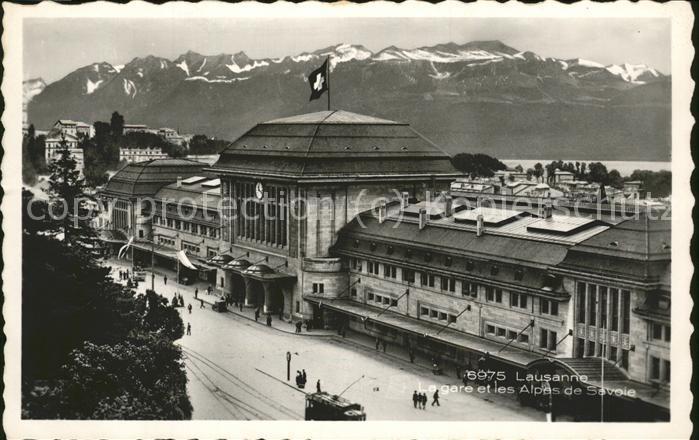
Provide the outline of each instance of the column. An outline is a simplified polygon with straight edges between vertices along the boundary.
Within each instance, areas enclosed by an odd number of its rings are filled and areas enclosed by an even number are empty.
[[[583,356],[587,356],[589,343],[589,332],[588,328],[590,320],[590,312],[589,314],[590,309],[589,305],[591,294],[590,290],[587,284],[585,282],[585,302],[584,306],[585,310],[585,324],[584,322],[585,334],[584,343]]]
[[[274,282],[270,281],[266,281],[262,283],[264,291],[264,301],[263,312],[266,314],[270,314],[274,313],[273,306],[274,308],[274,301],[273,297],[274,291]]]
[[[612,301],[611,289],[607,287],[606,296],[606,303],[607,309],[606,313],[607,317],[606,328],[606,333],[605,344],[607,352],[604,359],[609,359],[611,350],[610,344],[611,334],[611,329],[612,317],[611,315],[612,309],[611,305]],[[616,362],[613,358],[611,362]]]
[[[622,290],[620,288],[618,291],[618,312],[617,349],[617,357],[616,362],[621,362],[622,356],[623,345],[622,344],[622,332],[624,315]]]
[[[244,305],[247,307],[251,307],[255,305],[254,302],[253,284],[253,280],[249,277],[243,276],[244,285],[245,289],[244,296]]]

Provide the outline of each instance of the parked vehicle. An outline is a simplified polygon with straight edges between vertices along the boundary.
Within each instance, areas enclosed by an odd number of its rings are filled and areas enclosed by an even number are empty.
[[[305,420],[351,420],[362,421],[366,420],[366,415],[362,406],[356,403],[353,403],[343,397],[335,395],[331,395],[326,392],[311,393],[306,395],[306,399]]]

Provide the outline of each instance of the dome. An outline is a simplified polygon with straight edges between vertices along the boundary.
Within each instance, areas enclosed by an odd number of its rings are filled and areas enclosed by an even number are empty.
[[[210,261],[215,264],[218,264],[223,265],[231,261],[233,258],[231,255],[227,254],[221,254],[214,256]]]
[[[246,273],[263,274],[267,274],[274,273],[274,270],[267,265],[265,264],[256,264],[247,268]]]
[[[234,259],[226,264],[223,268],[230,269],[244,270],[247,268],[252,264],[247,260],[245,259]]]

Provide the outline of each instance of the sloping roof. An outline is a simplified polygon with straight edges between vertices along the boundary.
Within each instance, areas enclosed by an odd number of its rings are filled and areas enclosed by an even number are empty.
[[[359,178],[391,176],[429,176],[454,178],[461,175],[452,165],[449,155],[414,130],[407,124],[341,111],[327,111],[289,117],[258,124],[227,147],[212,168],[219,173],[266,175],[291,178]]]
[[[128,164],[117,172],[109,181],[101,193],[108,196],[126,197],[154,196],[160,188],[176,181],[178,177],[186,178],[201,173],[206,164],[185,159],[155,159]]]
[[[221,198],[220,188],[211,187],[203,184],[210,182],[213,177],[208,174],[201,173],[196,175],[202,179],[189,184],[182,182],[181,186],[178,186],[177,182],[171,183],[160,189],[155,195],[156,199],[164,200],[166,199],[171,201],[176,200],[183,204],[199,207],[203,207],[215,210],[219,207],[219,202]]]

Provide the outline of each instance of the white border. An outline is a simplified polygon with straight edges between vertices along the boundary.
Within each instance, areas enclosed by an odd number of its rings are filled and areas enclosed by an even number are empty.
[[[547,438],[688,438],[691,431],[689,416],[692,398],[689,388],[691,365],[689,350],[691,298],[688,294],[692,268],[688,247],[693,231],[691,216],[693,200],[689,187],[692,165],[689,142],[693,120],[688,108],[694,87],[689,71],[694,52],[690,38],[693,21],[690,5],[684,2],[632,4],[628,2],[598,4],[589,2],[567,5],[551,2],[534,5],[515,3],[502,4],[481,2],[470,4],[448,1],[435,5],[410,1],[402,4],[380,3],[361,5],[346,3],[324,4],[314,2],[297,5],[279,2],[274,4],[170,3],[158,6],[139,1],[124,5],[101,2],[77,6],[48,3],[31,6],[2,4],[4,11],[2,43],[5,52],[2,91],[6,105],[2,120],[6,130],[2,142],[5,154],[2,164],[4,197],[2,204],[4,240],[3,245],[4,314],[6,335],[4,380],[5,386],[3,424],[8,438],[243,438],[257,437],[274,438],[482,438],[486,437]],[[672,274],[673,298],[671,423],[613,423],[467,422],[223,422],[219,421],[161,422],[20,421],[20,403],[21,231],[20,199],[21,190],[22,19],[26,17],[199,17],[262,17],[568,17],[624,17],[669,18],[672,24],[672,167],[673,175]]]

